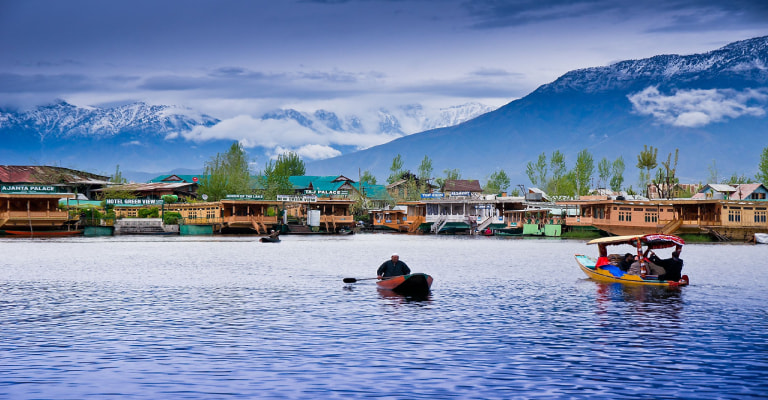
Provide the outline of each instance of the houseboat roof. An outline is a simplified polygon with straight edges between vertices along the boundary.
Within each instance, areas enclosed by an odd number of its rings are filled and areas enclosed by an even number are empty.
[[[110,177],[61,167],[47,166],[28,166],[6,165],[0,165],[0,182],[9,183],[42,183],[55,185],[58,184],[106,184]]]
[[[446,180],[444,187],[444,192],[461,192],[465,191],[474,192],[482,192],[482,189],[480,185],[478,180]]]

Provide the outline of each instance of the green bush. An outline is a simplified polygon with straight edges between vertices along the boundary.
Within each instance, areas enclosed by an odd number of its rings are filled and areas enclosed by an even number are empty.
[[[143,208],[138,211],[138,214],[139,218],[159,218],[160,216],[159,208],[155,207],[151,207],[153,208]]]
[[[170,225],[174,225],[179,224],[179,222],[182,218],[181,214],[177,212],[165,212],[163,218],[163,219],[164,224]]]

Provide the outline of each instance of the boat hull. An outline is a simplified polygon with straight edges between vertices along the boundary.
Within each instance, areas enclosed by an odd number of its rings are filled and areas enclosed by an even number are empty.
[[[23,236],[46,237],[53,237],[72,236],[76,236],[83,235],[83,230],[63,231],[26,231],[7,230],[3,231],[6,235],[15,236]]]
[[[646,278],[636,275],[628,274],[624,273],[615,266],[610,266],[595,268],[595,261],[590,257],[582,255],[575,255],[577,262],[584,273],[591,279],[602,282],[619,283],[634,285],[665,286],[675,287],[688,285],[688,277],[684,275],[680,281],[670,281]]]
[[[768,244],[768,233],[754,233],[755,243],[762,244]]]
[[[415,273],[413,274],[405,275],[377,281],[378,288],[384,290],[390,290],[396,293],[416,295],[429,293],[433,279],[431,276],[423,273]]]
[[[263,237],[261,239],[260,237],[260,242],[267,243],[279,243],[281,239],[277,238]]]

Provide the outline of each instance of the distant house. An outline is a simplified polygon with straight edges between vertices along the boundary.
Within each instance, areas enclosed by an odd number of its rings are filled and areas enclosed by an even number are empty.
[[[202,180],[205,175],[201,174],[193,175],[181,175],[173,174],[171,175],[162,175],[152,179],[147,183],[195,183],[199,184]]]
[[[483,191],[478,180],[446,180],[443,188],[443,192],[446,197],[476,197],[482,195]]]
[[[701,188],[701,184],[688,184],[678,183],[670,186],[669,195],[672,198],[679,198],[688,192],[688,194],[697,193]],[[648,184],[647,188],[648,190],[648,199],[658,199],[665,198],[665,193],[667,193],[667,183],[662,183],[657,186],[656,184]]]
[[[736,188],[730,185],[724,184],[707,184],[696,193],[692,198],[695,199],[717,199],[726,200],[731,199],[732,195],[736,192]]]
[[[75,193],[86,197],[92,199],[95,191],[106,186],[110,177],[72,169],[52,166],[28,166],[0,165],[0,183],[4,186],[35,185],[44,185],[54,187],[57,193]]]
[[[740,184],[735,186],[735,191],[730,199],[735,200],[762,201],[768,201],[768,188],[761,183],[753,183],[751,184]]]
[[[113,190],[129,192],[136,194],[139,198],[160,200],[165,195],[176,195],[180,199],[196,199],[198,183],[176,182],[161,182],[159,183],[132,183],[112,186],[108,189]],[[96,192],[103,192],[107,189],[100,189]]]

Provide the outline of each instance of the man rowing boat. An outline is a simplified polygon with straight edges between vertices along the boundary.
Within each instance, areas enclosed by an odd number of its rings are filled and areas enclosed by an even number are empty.
[[[398,276],[410,274],[410,268],[403,262],[399,260],[399,256],[397,253],[393,253],[390,260],[385,261],[377,270],[377,275],[380,279],[386,277]]]

